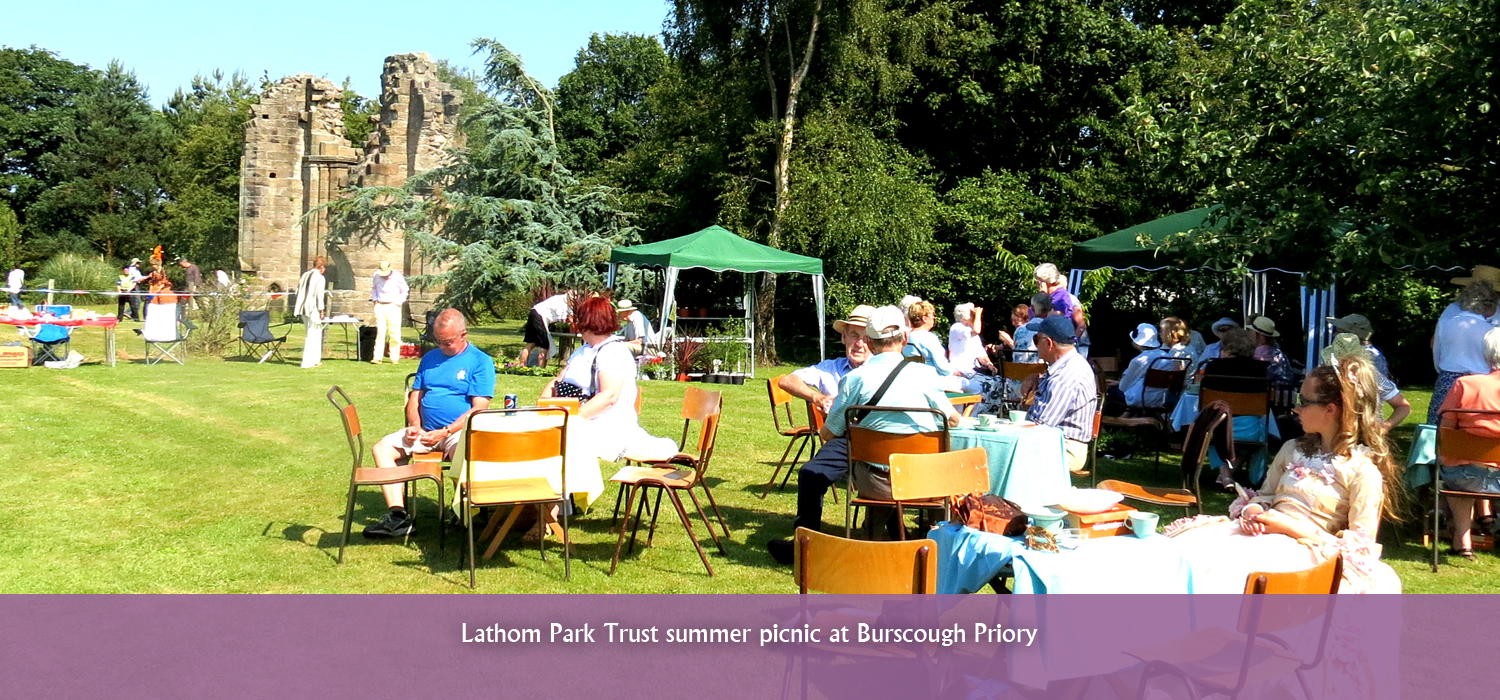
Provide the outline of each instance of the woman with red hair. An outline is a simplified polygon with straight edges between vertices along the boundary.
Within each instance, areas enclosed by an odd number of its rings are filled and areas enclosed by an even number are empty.
[[[621,328],[618,316],[609,296],[595,295],[582,301],[574,310],[573,327],[582,337],[584,344],[573,352],[560,374],[545,386],[541,397],[576,397],[583,401],[576,418],[585,422],[578,428],[589,431],[587,444],[596,447],[599,459],[615,462],[628,452],[632,457],[667,460],[677,454],[677,444],[670,439],[653,437],[640,428],[635,410],[637,365],[628,345],[614,334]]]

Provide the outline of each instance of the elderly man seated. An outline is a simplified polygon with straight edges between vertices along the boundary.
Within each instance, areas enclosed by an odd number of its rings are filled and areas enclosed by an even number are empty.
[[[1037,353],[1048,366],[1044,375],[1027,379],[1023,387],[1023,394],[1034,397],[1026,418],[1037,423],[1060,428],[1064,434],[1067,468],[1075,475],[1086,475],[1088,444],[1093,438],[1092,425],[1097,402],[1097,385],[1089,362],[1078,353],[1074,344],[1075,326],[1066,316],[1047,317],[1038,328],[1035,338]]]
[[[926,364],[906,361],[901,352],[909,329],[905,312],[895,306],[887,306],[873,310],[865,330],[872,357],[840,381],[837,395],[821,433],[825,445],[803,468],[799,475],[796,526],[821,531],[823,499],[828,489],[848,471],[848,440],[846,433],[851,418],[867,429],[904,434],[934,431],[940,429],[931,413],[873,412],[862,420],[846,415],[850,406],[873,405],[900,407],[932,407],[942,412],[949,426],[957,426],[960,416],[938,385],[937,372]],[[862,497],[887,500],[891,497],[888,466],[874,464],[857,464],[851,478]],[[793,563],[794,547],[791,539],[781,539],[768,542],[768,550],[776,561],[785,564]]]
[[[408,462],[412,455],[440,451],[451,461],[469,414],[489,407],[495,388],[495,366],[490,356],[468,341],[465,319],[459,311],[449,308],[435,317],[433,334],[437,348],[426,353],[420,361],[405,408],[407,427],[384,437],[371,448],[376,468],[390,468]],[[406,536],[414,531],[404,505],[403,484],[382,487],[390,511],[377,523],[364,529],[364,536],[373,538]]]
[[[845,350],[845,357],[827,359],[817,364],[797,370],[780,378],[777,382],[781,389],[814,405],[825,415],[830,412],[839,389],[839,384],[843,377],[866,362],[870,356],[870,349],[864,334],[873,306],[861,305],[854,308],[846,319],[834,321],[833,326],[840,334]]]

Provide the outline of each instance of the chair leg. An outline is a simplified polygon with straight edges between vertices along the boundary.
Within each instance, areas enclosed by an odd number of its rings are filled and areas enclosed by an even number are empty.
[[[631,528],[630,543],[626,553],[633,553],[637,541],[639,528],[643,520],[643,514],[648,510],[646,501],[648,497],[649,493],[644,486],[638,485],[632,485],[632,490],[640,491],[640,499],[637,503],[636,507],[635,524]],[[628,521],[625,525],[629,525]]]
[[[1440,481],[1435,478],[1433,485],[1433,508],[1431,536],[1431,564],[1432,572],[1437,573],[1439,569],[1438,558],[1438,541],[1440,537],[1441,486]],[[1434,472],[1440,469],[1439,465],[1430,465]]]
[[[635,492],[635,488],[632,486],[626,490],[626,506],[625,510],[626,518],[626,522],[621,524],[617,538],[617,544],[610,567],[609,575],[613,576],[619,560],[625,537],[625,533],[629,525],[628,521],[634,504]],[[622,488],[626,488],[624,484],[621,484]]]
[[[724,538],[731,538],[730,529],[711,492],[706,482],[700,480],[699,483],[702,487],[713,509],[720,524],[724,531]]]
[[[852,539],[853,500],[850,482],[846,474],[846,509],[845,528],[846,532],[845,539]],[[837,491],[836,484],[833,490]]]
[[[439,553],[444,549],[445,531],[446,530],[444,512],[446,508],[444,478],[441,475],[436,479],[439,497],[436,511],[438,527],[439,541]]]
[[[895,505],[898,528],[898,541],[906,541],[906,532],[904,516],[904,508],[899,501]]]
[[[645,547],[652,547],[654,542],[654,534],[656,527],[663,492],[667,489],[663,488],[657,488],[657,496],[654,505],[650,508],[651,516],[650,525],[648,531],[648,539]]]
[[[546,560],[545,546],[546,540],[546,518],[547,514],[545,504],[537,503],[537,511],[538,525],[540,526],[542,533],[538,540],[539,551],[541,559],[545,564]]]
[[[610,529],[613,530],[618,520],[620,511],[620,506],[625,490],[625,485],[622,481],[618,486],[612,517],[610,523]],[[629,517],[628,509],[625,516]]]
[[[344,553],[349,537],[357,487],[351,480],[350,488],[348,493],[341,542],[337,559],[337,563],[341,565],[344,555]]]
[[[472,510],[467,500],[463,498],[460,502],[462,509],[463,517],[466,523],[468,563],[469,567],[471,591],[476,587],[475,566],[474,528]]]
[[[562,522],[563,536],[563,553],[565,572],[565,581],[570,581],[571,576],[570,559],[570,545],[569,512],[573,503],[568,502],[568,498],[565,494],[564,501],[559,505],[560,517]]]
[[[710,576],[714,575],[711,565],[703,549],[697,539],[689,518],[682,503],[674,490],[664,489],[668,491],[668,495],[679,515],[680,519],[686,530],[699,555],[701,560]]]
[[[793,446],[798,443],[798,439],[794,438],[788,442],[782,456],[778,461],[772,475],[767,483],[763,492],[760,497],[762,499],[766,498],[777,479],[790,453]],[[801,452],[799,448],[798,457],[800,457]],[[787,473],[790,474],[790,469]]]
[[[686,490],[707,530],[718,549],[721,555],[727,555],[727,553],[720,539],[719,539],[692,489],[688,488]]]

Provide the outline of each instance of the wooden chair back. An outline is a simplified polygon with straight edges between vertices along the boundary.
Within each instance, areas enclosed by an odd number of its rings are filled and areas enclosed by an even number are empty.
[[[795,536],[795,559],[793,576],[802,594],[812,591],[834,594],[931,594],[936,592],[937,568],[937,549],[935,541],[923,539],[900,542],[876,542],[847,539],[798,527]]]
[[[1200,392],[1200,405],[1207,405],[1221,400],[1227,405],[1233,416],[1253,416],[1264,417],[1269,414],[1271,400],[1269,392],[1230,392],[1204,388]]]
[[[989,488],[988,456],[984,448],[975,447],[963,450],[926,454],[893,453],[889,458],[892,499],[898,501],[909,501],[987,492]]]
[[[1273,634],[1278,631],[1301,627],[1322,616],[1322,627],[1314,658],[1301,666],[1299,672],[1320,666],[1329,635],[1342,574],[1342,555],[1337,555],[1310,569],[1291,572],[1251,572],[1247,577],[1245,589],[1246,596],[1242,604],[1238,624],[1239,631],[1249,638],[1245,645],[1238,680],[1229,695],[1234,698],[1245,687],[1251,668],[1256,664],[1257,636],[1286,646]]]
[[[1232,436],[1232,427],[1229,423],[1231,415],[1228,405],[1220,402],[1211,402],[1203,405],[1193,423],[1189,426],[1184,440],[1181,470],[1184,485],[1200,497],[1198,482],[1201,477],[1201,470],[1213,441],[1213,437],[1216,431],[1223,431],[1226,437],[1223,441],[1226,454],[1220,455],[1226,462],[1233,463],[1235,458]]]
[[[567,408],[560,406],[510,409],[490,409],[474,412],[467,420],[465,430],[465,461],[471,464],[475,462],[506,463],[530,462],[565,457],[566,434],[568,419],[571,415]],[[530,430],[510,431],[476,430],[474,426],[476,419],[482,416],[517,416],[521,415],[563,416],[557,424]]]
[[[330,388],[326,395],[331,404],[339,411],[352,456],[353,469],[357,471],[362,465],[362,459],[365,452],[362,434],[362,429],[356,408],[352,401],[340,386],[335,385]]]
[[[1119,358],[1114,356],[1094,357],[1089,358],[1090,363],[1094,366],[1097,372],[1101,374],[1119,372]]]
[[[799,426],[793,416],[792,407],[794,396],[779,386],[775,379],[767,380],[768,393],[773,419],[773,424],[780,435],[792,434]],[[812,420],[809,415],[809,425]]]
[[[538,407],[551,407],[562,408],[567,411],[570,416],[578,415],[577,414],[581,404],[578,398],[574,397],[545,397],[538,399]]]
[[[1171,357],[1160,357],[1153,360],[1149,366],[1144,379],[1145,388],[1165,389],[1170,393],[1176,393],[1181,391],[1185,382],[1189,358]],[[1159,365],[1173,368],[1167,369],[1158,369]]]
[[[1023,381],[1029,377],[1036,374],[1042,374],[1046,372],[1046,363],[1020,363],[1007,361],[1002,364],[1001,375],[1006,379],[1016,381]]]
[[[722,392],[716,391],[709,391],[693,386],[688,386],[685,392],[682,405],[681,416],[685,421],[702,421],[711,415],[719,415],[722,405]]]
[[[851,425],[848,432],[850,461],[860,461],[881,464],[889,464],[892,454],[929,454],[947,451],[948,446],[947,431],[920,433],[899,434],[882,432]]]
[[[1465,422],[1464,418],[1469,416],[1471,421],[1481,416],[1500,418],[1500,411],[1476,409],[1447,409],[1440,412],[1439,427],[1436,446],[1437,455],[1442,458],[1458,462],[1471,463],[1491,463],[1500,462],[1500,437],[1485,436],[1470,432],[1461,427]]]

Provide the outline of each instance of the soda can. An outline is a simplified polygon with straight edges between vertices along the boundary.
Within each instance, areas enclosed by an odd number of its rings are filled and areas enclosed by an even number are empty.
[[[504,409],[514,409],[518,408],[518,398],[516,394],[506,394],[504,397]]]

